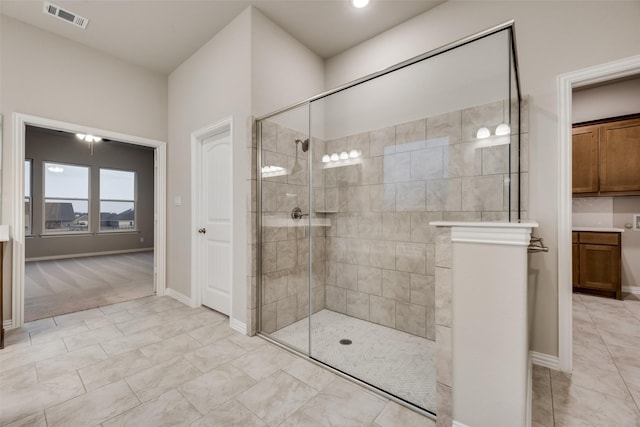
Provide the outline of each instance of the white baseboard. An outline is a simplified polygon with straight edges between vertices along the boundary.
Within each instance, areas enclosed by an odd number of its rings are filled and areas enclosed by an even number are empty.
[[[462,423],[455,420],[453,420],[452,425],[452,427],[470,427],[465,424]]]
[[[192,299],[177,291],[171,288],[167,288],[165,291],[165,295],[169,296],[177,300],[190,307],[194,307],[194,305]]]
[[[74,254],[51,256],[29,258],[25,258],[25,262],[42,261],[64,259],[79,258],[96,256],[111,255],[143,252],[154,251],[154,246],[149,248],[131,249],[122,250],[118,250],[99,252],[93,252]]]
[[[229,326],[233,329],[245,335],[247,334],[247,328],[246,323],[240,321],[234,318],[230,318],[229,321]]]
[[[11,319],[7,320],[5,320],[2,322],[2,326],[4,330],[14,329],[13,328],[13,324]]]
[[[640,286],[622,286],[622,291],[625,292],[633,294],[640,295]]]
[[[548,368],[560,371],[559,360],[558,356],[553,356],[543,353],[536,352],[534,351],[530,351],[530,357],[532,364]]]

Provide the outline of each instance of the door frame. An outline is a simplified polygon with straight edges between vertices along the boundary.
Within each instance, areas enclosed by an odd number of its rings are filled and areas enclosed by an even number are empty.
[[[203,256],[204,252],[202,248],[204,242],[196,231],[201,211],[203,209],[202,198],[203,187],[202,182],[203,171],[201,162],[203,150],[203,141],[210,137],[227,133],[232,145],[230,171],[233,176],[233,117],[229,116],[219,121],[192,132],[191,137],[191,228],[193,228],[191,236],[191,307],[198,307],[202,305],[202,287],[205,271],[202,267],[205,261]],[[230,292],[230,322],[235,318],[233,311],[234,286],[232,281]],[[231,265],[233,266],[234,258],[233,253],[235,245],[232,231],[231,236]],[[231,218],[234,218],[234,193],[232,190],[231,211]],[[232,230],[235,225],[232,219]]]
[[[26,127],[28,125],[74,133],[78,132],[96,135],[106,138],[130,144],[154,148],[154,261],[154,287],[157,295],[162,297],[166,292],[166,142],[157,140],[134,136],[97,128],[19,113],[13,113],[13,132],[11,160],[13,165],[11,177],[11,181],[2,187],[10,194],[8,199],[12,204],[10,225],[12,234],[11,246],[12,250],[12,329],[24,325],[25,257],[24,209],[24,170]]]
[[[626,58],[602,64],[563,74],[557,77],[558,104],[558,161],[557,165],[558,179],[558,293],[558,324],[559,370],[570,373],[572,369],[572,346],[573,342],[572,325],[572,254],[571,240],[572,220],[572,141],[571,137],[572,121],[572,89],[580,87],[633,75],[640,74],[640,55]]]

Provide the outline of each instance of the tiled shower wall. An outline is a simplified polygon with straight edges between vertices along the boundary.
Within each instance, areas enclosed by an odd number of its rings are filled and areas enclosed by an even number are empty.
[[[485,126],[494,131],[497,125],[508,121],[509,101],[504,101],[466,109],[328,141],[312,139],[312,183],[313,187],[312,238],[312,303],[314,312],[326,308],[435,340],[434,239],[435,229],[427,224],[436,220],[482,221],[507,221],[509,209],[509,145],[486,146],[486,141],[475,140],[477,128]],[[297,223],[290,219],[290,210],[298,205],[304,213],[308,212],[308,157],[294,144],[295,139],[305,139],[306,135],[267,121],[262,121],[262,165],[282,166],[288,170],[288,175],[262,179],[263,234],[263,331],[270,333],[308,316],[308,237],[302,224],[308,224],[307,218]],[[528,150],[526,102],[523,102],[521,143],[522,217],[526,218]],[[322,154],[354,149],[362,151],[361,164],[325,169],[321,160]],[[250,277],[251,317],[255,326],[256,289],[255,277]],[[517,206],[517,181],[512,173],[511,206]],[[252,247],[252,270],[255,274],[256,244]],[[511,161],[514,169],[518,153],[514,148]],[[249,220],[255,225],[255,214]]]
[[[308,287],[309,265],[309,239],[308,232],[312,232],[312,301],[314,313],[324,308],[325,294],[325,282],[324,278],[325,264],[325,234],[321,219],[314,217],[311,229],[304,227],[310,223],[306,217],[298,221],[291,219],[292,208],[299,207],[303,213],[309,213],[308,164],[308,152],[303,152],[300,144],[295,144],[296,139],[304,141],[307,135],[268,121],[262,121],[262,165],[283,167],[287,174],[262,178],[262,271],[263,275],[262,314],[262,327],[265,332],[271,333],[304,318],[309,315],[309,291]],[[315,185],[323,185],[319,179]]]
[[[508,121],[508,101],[489,104],[405,123],[326,142],[326,153],[355,149],[362,151],[362,163],[324,170],[324,188],[315,190],[317,204],[332,222],[326,230],[326,308],[430,339],[435,339],[435,229],[428,222],[440,220],[479,221],[509,221],[509,145],[486,146],[495,139],[478,141],[475,137],[478,127],[485,126],[494,131],[497,125]]]

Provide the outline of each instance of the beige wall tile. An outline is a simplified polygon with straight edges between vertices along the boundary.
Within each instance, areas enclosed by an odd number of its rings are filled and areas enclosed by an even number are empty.
[[[370,240],[370,261],[369,265],[387,269],[394,270],[396,265],[395,260],[396,248],[395,242],[391,241],[375,240]]]
[[[383,161],[383,175],[382,179],[383,183],[393,183],[410,181],[411,153],[407,152],[399,153],[385,155]]]
[[[411,277],[410,273],[403,272],[392,270],[382,270],[382,296],[392,299],[406,302],[410,302],[411,282]]]
[[[413,182],[400,183],[396,184],[396,211],[425,211],[426,195],[426,181],[411,181]]]
[[[358,284],[357,288],[359,292],[367,293],[368,294],[382,296],[382,270],[379,268],[363,266],[359,264],[357,270]]]
[[[410,286],[411,290],[410,295],[410,303],[421,305],[428,307],[433,307],[435,303],[435,276],[430,276],[418,274],[410,274]]]
[[[435,255],[435,266],[440,267],[451,268],[451,229],[448,227],[438,227],[436,232]]]
[[[443,178],[444,164],[444,151],[442,147],[436,147],[412,151],[411,154],[411,179],[415,180],[438,179]]]
[[[396,302],[396,329],[422,337],[426,337],[426,310],[424,306],[399,302]]]
[[[460,143],[461,139],[461,111],[455,111],[449,113],[427,118],[427,127],[426,131],[427,139],[427,147],[432,147],[450,145]]]
[[[467,211],[498,211],[504,209],[504,175],[492,175],[490,176],[462,178],[462,210]]]
[[[395,184],[383,184],[379,185],[373,185],[369,186],[370,198],[370,210],[376,212],[393,212],[396,208],[395,201],[396,203],[396,189]]]
[[[461,182],[462,184],[461,178],[449,178],[451,179],[433,180],[427,181],[426,197],[427,201],[426,207],[427,211],[460,211],[462,206]]]
[[[335,286],[327,285],[326,288],[326,307],[330,310],[336,311],[340,313],[346,313],[346,304],[347,300],[346,293],[346,289],[340,288]]]
[[[347,241],[347,262],[351,264],[362,265],[368,265],[370,253],[369,240],[363,239],[351,239]]]
[[[452,331],[450,327],[436,325],[436,372],[437,382],[452,387]]]
[[[337,263],[336,278],[336,282],[337,286],[346,289],[357,290],[357,267],[356,265],[341,263]]]
[[[418,150],[425,147],[426,133],[426,119],[420,119],[411,122],[400,124],[396,126],[396,151],[398,152]]]
[[[370,318],[369,294],[348,290],[347,293],[347,315],[351,316],[365,320],[369,320]]]
[[[291,324],[298,320],[297,296],[293,295],[284,299],[278,300],[276,308],[277,311],[276,316],[276,326],[278,330]]]
[[[388,127],[376,130],[370,132],[370,156],[381,156],[395,152],[395,145],[396,127],[393,126]]]
[[[385,240],[406,241],[410,241],[411,223],[411,218],[410,213],[401,213],[383,212],[383,237]]]
[[[452,325],[452,286],[451,269],[437,267],[435,273],[435,308],[436,312],[435,319],[436,324],[439,325],[451,327]]]
[[[370,297],[370,321],[379,324],[393,328],[396,326],[396,300],[372,295]]]
[[[410,227],[411,241],[418,243],[433,243],[435,240],[436,227],[429,225],[430,222],[442,220],[442,212],[412,212],[410,218]]]
[[[396,267],[398,270],[413,273],[426,274],[427,269],[426,250],[426,245],[417,243],[396,243]]]

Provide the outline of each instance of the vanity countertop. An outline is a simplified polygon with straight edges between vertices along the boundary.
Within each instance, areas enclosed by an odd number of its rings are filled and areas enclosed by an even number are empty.
[[[594,232],[617,232],[621,233],[625,231],[625,230],[621,228],[605,227],[572,227],[572,231]]]

